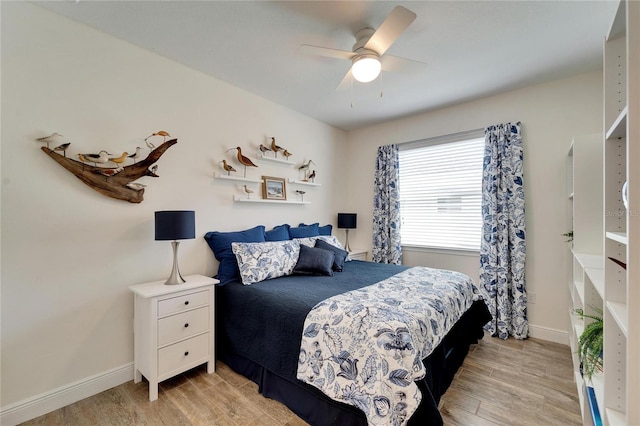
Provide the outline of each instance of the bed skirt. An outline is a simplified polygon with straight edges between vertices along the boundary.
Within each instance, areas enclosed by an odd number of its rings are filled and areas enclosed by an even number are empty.
[[[217,357],[235,371],[256,383],[264,396],[281,402],[309,424],[316,426],[342,426],[367,425],[366,416],[355,407],[332,400],[317,389],[293,378],[283,377],[244,357],[228,351],[223,342],[217,345]],[[453,327],[438,347],[423,361],[427,372],[426,377],[416,383],[422,394],[422,401],[418,409],[409,420],[408,425],[442,425],[443,421],[437,406],[442,396],[448,388],[468,352],[470,345],[478,342],[483,336],[483,326],[492,318],[483,300],[475,302]]]

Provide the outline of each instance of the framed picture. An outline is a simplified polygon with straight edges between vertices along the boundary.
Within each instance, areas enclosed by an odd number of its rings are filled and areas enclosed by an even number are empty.
[[[286,184],[284,178],[271,177],[267,176],[263,176],[263,199],[282,200],[286,200]]]

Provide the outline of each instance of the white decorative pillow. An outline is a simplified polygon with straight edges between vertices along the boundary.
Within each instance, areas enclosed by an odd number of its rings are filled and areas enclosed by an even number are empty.
[[[243,285],[248,285],[269,279],[292,274],[294,268],[298,260],[300,248],[298,242],[293,240],[282,241],[251,243],[247,243],[235,242],[231,244],[232,251],[236,257]]]
[[[316,240],[320,237],[318,236],[312,236],[314,237],[295,238],[291,240],[294,241],[300,244],[300,245],[304,245],[310,247],[314,247]]]

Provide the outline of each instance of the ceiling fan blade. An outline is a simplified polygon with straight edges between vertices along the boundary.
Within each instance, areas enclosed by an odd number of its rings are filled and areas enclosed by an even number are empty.
[[[426,68],[427,64],[424,62],[419,61],[395,56],[391,55],[385,55],[380,58],[382,66],[383,71],[388,72],[421,72]]]
[[[407,28],[416,18],[416,14],[413,12],[401,6],[396,6],[388,17],[384,21],[371,37],[364,47],[366,49],[372,50],[381,55],[386,51]]]
[[[350,60],[355,55],[353,52],[334,49],[329,48],[310,45],[300,45],[299,51],[306,54],[316,55],[334,58]]]
[[[349,88],[351,86],[353,79],[351,71],[351,67],[336,88],[336,90],[345,90]]]

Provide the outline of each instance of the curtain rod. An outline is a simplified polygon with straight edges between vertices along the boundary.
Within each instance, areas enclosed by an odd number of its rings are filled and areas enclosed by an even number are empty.
[[[485,128],[478,128],[476,129],[438,136],[417,140],[398,143],[399,149],[407,149],[436,144],[456,141],[457,140],[462,140],[468,137],[480,137],[484,135]]]

